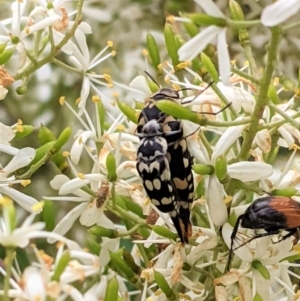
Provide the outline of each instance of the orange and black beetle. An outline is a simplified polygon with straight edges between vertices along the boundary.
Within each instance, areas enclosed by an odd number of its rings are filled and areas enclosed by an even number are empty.
[[[300,227],[300,203],[288,197],[278,196],[266,196],[268,197],[263,197],[256,200],[248,207],[244,214],[239,216],[234,227],[231,237],[231,243],[230,252],[227,265],[227,271],[231,260],[232,252],[253,240],[262,237],[277,234],[282,230],[284,230],[288,233],[281,237],[276,243],[286,239],[296,233],[298,228]],[[233,243],[237,233],[239,225],[244,228],[257,230],[258,229],[262,229],[266,231],[265,233],[258,233],[244,243],[233,249]]]

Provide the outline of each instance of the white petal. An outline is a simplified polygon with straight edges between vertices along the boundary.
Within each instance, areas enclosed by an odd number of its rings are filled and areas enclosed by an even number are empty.
[[[16,148],[9,145],[3,144],[0,143],[0,153],[3,152],[8,154],[11,155],[15,156],[19,150],[19,149]]]
[[[74,287],[70,285],[63,285],[62,288],[63,291],[71,297],[71,300],[78,301],[85,301],[84,297],[83,296],[80,292],[79,290],[78,290]]]
[[[34,205],[36,205],[40,203],[35,199],[20,192],[14,189],[7,186],[3,186],[1,187],[0,188],[0,192],[7,195],[8,196],[16,202],[23,208],[29,212],[33,212],[37,213],[41,211],[42,210],[36,211],[35,209],[33,210]]]
[[[62,47],[62,49],[61,50],[68,55],[72,55],[73,54],[72,47],[73,42],[69,41]],[[59,32],[54,30],[53,32],[53,36],[55,45],[58,45],[64,37],[64,36],[66,36]],[[80,71],[82,69],[81,65],[80,67]],[[70,57],[69,58],[70,60]]]
[[[271,136],[268,130],[266,129],[264,129],[260,131],[256,134],[254,141],[258,146],[263,153],[268,153],[271,149]]]
[[[190,61],[194,59],[197,55],[205,49],[208,44],[214,40],[222,29],[219,28],[221,27],[213,26],[209,26],[203,30],[189,41],[184,44],[178,51],[179,59],[182,61]]]
[[[87,207],[87,203],[85,202],[82,203],[74,208],[58,223],[53,231],[55,233],[57,233],[63,235],[69,231],[70,230],[74,223],[79,217],[82,213],[85,208]],[[50,244],[58,240],[55,238],[47,238],[49,239],[47,240]]]
[[[12,128],[8,126],[7,126],[0,122],[0,134],[1,132],[0,139],[0,144],[9,144],[9,143],[15,136],[15,134]]]
[[[24,67],[26,60],[27,57],[26,50],[24,43],[22,41],[18,43],[16,48],[18,53],[18,69],[20,69]]]
[[[289,170],[280,183],[277,187],[278,189],[282,189],[291,186],[295,186],[299,184],[300,180],[300,176],[299,172],[298,172],[294,170]]]
[[[75,38],[80,48],[82,54],[86,62],[89,64],[90,60],[90,56],[85,34],[81,31],[80,30],[76,30],[75,34]]]
[[[91,26],[87,23],[85,22],[81,22],[78,27],[77,30],[81,30],[84,34],[91,34],[92,32]]]
[[[12,20],[11,24],[12,30],[12,35],[19,36],[20,26],[20,20],[22,15],[23,15],[27,2],[28,1],[21,1],[23,2],[18,1],[14,1],[11,6],[12,16]]]
[[[230,74],[231,69],[229,53],[226,40],[226,28],[223,28],[219,33],[217,37],[217,50],[219,69],[219,74],[224,85],[230,86],[229,76]]]
[[[24,289],[26,293],[29,300],[37,300],[42,301],[46,300],[46,293],[45,284],[42,275],[41,271],[40,271],[35,267],[30,266],[25,269],[23,276],[23,280],[22,282],[24,286]]]
[[[109,251],[111,252],[115,252],[117,249],[118,251],[120,239],[119,238],[115,239],[111,239],[103,238],[103,242],[99,257],[100,259],[100,266],[103,267],[107,265],[107,264],[110,260]]]
[[[130,87],[137,90],[136,92],[139,92],[145,96],[147,95],[151,95],[152,93],[146,80],[144,76],[140,75],[136,77],[130,82],[129,87]]]
[[[35,149],[29,147],[19,150],[17,153],[9,163],[3,170],[4,172],[9,173],[10,173],[18,169],[28,165],[34,158],[36,153]]]
[[[233,178],[237,179],[241,181],[255,181],[259,180],[264,179],[272,175],[273,171],[272,165],[267,164],[263,162],[255,162],[241,161],[243,162],[239,162],[229,165],[228,168],[228,175]]]
[[[231,236],[233,229],[233,228],[229,223],[225,223],[225,224],[222,228],[222,235],[225,242],[229,249],[231,248]],[[246,246],[243,246],[233,252],[238,256],[238,257],[244,261],[248,262],[252,262],[252,256],[249,250]],[[233,245],[233,249],[239,246],[238,240],[237,237],[234,241]]]
[[[245,128],[248,125],[241,125],[239,126],[231,127],[227,129],[226,130],[218,141],[213,152],[211,160],[213,162],[221,155],[225,154],[232,144],[241,136],[242,132]]]
[[[87,140],[91,138],[92,139],[96,140],[97,138],[94,133],[95,132],[89,131],[85,131],[77,138],[72,146],[70,153],[70,157],[73,163],[77,165],[79,161],[85,144]]]
[[[267,6],[263,11],[261,17],[261,21],[264,26],[275,26],[285,21],[290,17],[297,13],[300,8],[300,1],[298,0],[279,0]]]
[[[87,179],[75,178],[66,183],[62,185],[59,191],[59,195],[65,195],[70,193],[74,193],[74,192],[82,187],[83,187],[89,184],[91,180]]]
[[[206,190],[205,197],[208,203],[209,213],[210,217],[214,224],[218,226],[222,226],[227,220],[228,217],[227,210],[226,206],[223,200],[224,200],[224,194],[222,185],[218,181],[215,176],[209,176],[208,179],[208,186]]]
[[[278,131],[282,136],[285,141],[289,147],[294,144],[294,139],[293,137],[287,129],[283,126],[282,126],[278,128]]]
[[[50,183],[51,188],[55,190],[59,190],[63,184],[64,184],[71,180],[65,175],[58,175],[56,176],[55,176],[53,180]]]
[[[241,88],[236,86],[225,86],[222,82],[218,82],[217,85],[227,99],[232,102],[232,105],[236,112],[240,113],[240,108],[243,107],[244,111],[247,113],[252,114],[255,104],[255,99],[253,95],[252,95],[244,89]],[[203,95],[204,100],[206,95]]]
[[[108,218],[107,218],[105,214],[102,214],[98,220],[97,223],[97,225],[110,229],[115,229],[115,224]]]
[[[29,35],[35,32],[40,30],[45,29],[49,26],[51,25],[60,19],[61,18],[57,15],[53,15],[33,25],[28,27],[26,30],[21,33],[21,39],[23,39],[27,37]]]
[[[209,0],[195,0],[196,3],[204,10],[207,15],[210,15],[219,18],[225,18],[224,15],[213,1]]]
[[[5,98],[8,92],[8,90],[1,85],[0,86],[0,100],[6,99]]]
[[[97,223],[98,220],[103,213],[104,208],[103,207],[98,209],[96,206],[96,202],[91,202],[86,208],[81,215],[79,220],[82,225],[89,227]]]
[[[83,82],[83,83],[80,96],[80,101],[78,106],[79,110],[78,114],[79,114],[80,117],[82,115],[85,108],[87,97],[88,97],[90,92],[91,84],[88,77],[84,77]]]

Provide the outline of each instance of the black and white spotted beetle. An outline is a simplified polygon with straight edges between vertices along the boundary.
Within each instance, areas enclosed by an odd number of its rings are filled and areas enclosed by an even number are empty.
[[[137,152],[137,169],[139,174],[142,179],[144,187],[153,205],[154,205],[161,211],[169,214],[172,220],[180,238],[183,243],[187,242],[188,238],[185,232],[185,228],[179,210],[179,196],[177,195],[177,191],[172,180],[169,163],[169,159],[167,158],[168,144],[166,140],[163,136],[163,129],[160,123],[153,118],[144,125],[141,133],[137,134],[142,139]]]
[[[167,88],[162,88],[151,96],[148,100],[139,117],[137,129],[137,135],[143,139],[138,150],[138,160],[137,169],[143,181],[145,189],[152,202],[161,212],[169,212],[182,243],[188,243],[188,238],[191,234],[190,212],[193,198],[194,187],[192,169],[192,158],[188,150],[187,145],[182,126],[181,121],[160,111],[156,106],[156,101],[167,99],[176,101],[180,99],[179,92],[173,89]],[[164,174],[160,182],[165,181],[165,183],[158,183],[159,178],[158,174],[152,175],[149,171],[157,173],[158,169]],[[151,168],[146,172],[141,170],[145,164],[150,164]],[[152,77],[147,73],[148,76],[158,85]],[[148,184],[155,179],[156,186],[154,183]],[[154,171],[153,166],[157,166]],[[161,152],[162,148],[166,151]],[[173,205],[168,204],[172,201]],[[157,154],[154,150],[157,149]],[[163,166],[159,167],[160,163]]]

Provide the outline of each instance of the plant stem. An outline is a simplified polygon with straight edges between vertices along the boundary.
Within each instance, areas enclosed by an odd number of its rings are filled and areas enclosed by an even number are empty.
[[[251,117],[245,117],[245,118],[237,120],[231,121],[225,121],[223,122],[211,120],[207,120],[206,126],[216,127],[226,127],[237,126],[247,124],[251,122]]]
[[[60,61],[55,58],[54,59],[53,57],[52,62],[55,64],[68,70],[69,71],[80,74],[81,76],[82,74],[82,70],[77,69],[66,64],[61,61]]]
[[[255,84],[259,84],[261,82],[258,79],[251,75],[247,73],[242,71],[235,67],[231,67],[232,72],[244,78],[249,80],[250,81]],[[250,66],[250,62],[248,58],[249,64]]]
[[[10,301],[9,294],[10,283],[11,271],[13,263],[15,249],[11,247],[8,247],[6,250],[5,267],[6,273],[4,281],[4,300],[6,301]]]
[[[286,123],[286,120],[284,119],[282,120],[271,123],[263,125],[262,124],[259,128],[259,130],[264,129],[268,129],[277,128]],[[290,116],[290,118],[295,119],[299,117],[300,117],[300,112],[299,112],[295,113],[296,114]]]
[[[272,75],[274,70],[274,63],[276,61],[277,52],[281,34],[279,27],[274,27],[270,29],[272,34],[268,49],[268,53],[267,62],[261,82],[255,107],[253,112],[251,116],[251,120],[249,128],[245,136],[239,156],[238,161],[248,160],[249,152],[252,143],[259,128],[259,121],[261,118],[265,107],[268,103],[268,90],[272,79]]]
[[[241,21],[239,21],[228,19],[226,21],[228,25],[232,28],[236,28],[238,29],[251,27],[252,26],[261,24],[261,21],[259,20],[253,20],[245,21],[247,20]]]
[[[277,106],[273,104],[274,103],[270,101],[269,103],[269,107],[273,109],[274,109],[275,113],[276,112],[283,117],[286,122],[288,122],[294,126],[298,129],[300,128],[300,125],[294,118],[287,114],[283,111]]]
[[[131,221],[142,226],[148,226],[145,220],[142,219],[135,215],[130,212],[127,211],[123,209],[117,205],[113,208],[113,207],[107,205],[107,208],[113,213],[122,218],[126,218],[126,219]]]

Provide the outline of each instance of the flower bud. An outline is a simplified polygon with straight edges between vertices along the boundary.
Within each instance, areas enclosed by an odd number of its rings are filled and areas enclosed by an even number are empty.
[[[238,2],[234,1],[235,0],[230,0],[229,3],[229,7],[232,19],[235,21],[244,21],[245,19],[244,14]],[[249,41],[249,34],[247,30],[243,28],[237,28],[238,32],[239,40],[241,43],[245,41]]]
[[[124,260],[128,265],[134,272],[135,273],[140,276],[141,270],[140,266],[136,264],[130,252],[129,252],[124,249],[123,250],[123,258]]]
[[[252,301],[263,301],[262,297],[257,293],[256,294],[253,299]]]
[[[233,0],[229,0],[229,7],[232,19],[236,21],[244,21],[245,19],[243,11],[240,6],[239,3]]]
[[[143,217],[143,210],[140,205],[136,204],[138,203],[133,202],[131,198],[124,196],[120,196],[118,197],[122,199],[124,206],[125,204],[126,209],[141,217]]]
[[[192,112],[189,109],[182,106],[170,100],[161,100],[156,103],[156,105],[158,109],[167,114],[183,120],[188,120],[197,124],[202,125],[206,125],[207,120],[204,115]]]
[[[18,87],[17,86],[16,91],[18,95],[24,95],[27,91],[27,86],[25,86],[23,85]]]
[[[166,296],[168,300],[176,300],[176,297],[173,291],[170,287],[164,276],[160,273],[154,270],[154,273],[155,281],[157,285],[162,291]]]
[[[225,180],[227,176],[227,161],[225,156],[220,156],[216,159],[215,164],[215,173],[218,179],[221,181]]]
[[[88,232],[94,235],[102,237],[115,238],[119,237],[118,236],[118,231],[114,229],[108,229],[101,226],[93,226],[87,230],[89,231]]]
[[[99,256],[101,249],[101,245],[96,241],[94,236],[90,235],[89,234],[87,238],[86,242],[87,240],[87,244],[86,246],[88,250],[89,250],[91,254],[93,254],[97,256]]]
[[[38,135],[38,139],[41,145],[43,145],[47,143],[52,141],[56,141],[57,139],[50,129],[46,127],[42,124],[41,125]]]
[[[61,147],[67,143],[71,136],[72,132],[72,131],[71,127],[68,127],[64,129],[59,136],[54,146],[55,148],[60,149],[61,149]]]
[[[190,22],[184,22],[183,24],[185,29],[190,36],[191,37],[192,37],[196,36],[199,32],[198,28],[194,23]]]
[[[99,118],[100,123],[101,137],[104,133],[104,127],[106,111],[102,101],[101,100],[97,102],[97,106]]]
[[[17,223],[16,209],[15,209],[13,201],[8,197],[6,196],[2,196],[4,197],[0,198],[0,203],[2,206],[3,213],[3,217],[5,221],[6,224],[9,225],[9,230],[8,228],[9,233],[12,233],[16,227]]]
[[[214,172],[214,167],[212,165],[196,164],[192,166],[193,171],[198,174],[203,175],[212,175]]]
[[[177,66],[179,62],[178,49],[179,51],[178,43],[177,45],[173,29],[171,25],[167,23],[164,28],[164,33],[165,41],[169,57],[171,58],[174,69],[177,70]]]
[[[214,65],[211,60],[207,55],[202,52],[201,55],[201,60],[203,64],[203,65],[207,70],[207,71],[211,76],[213,81],[217,83],[219,82],[219,76],[217,71]]]
[[[10,49],[5,49],[0,55],[0,65],[3,65],[4,64],[10,59],[14,52],[14,48],[8,48]]]
[[[155,70],[158,70],[158,66],[160,63],[160,56],[158,47],[156,42],[152,34],[151,33],[147,33],[147,41],[146,39],[147,46],[151,60],[151,62]]]
[[[252,263],[252,268],[257,270],[262,276],[264,279],[269,280],[270,278],[270,274],[268,270],[260,261],[256,260],[255,259]]]
[[[30,163],[29,167],[35,164],[41,160],[54,146],[56,142],[57,141],[52,141],[40,146],[37,150],[36,148],[36,153],[35,157],[31,163]]]
[[[22,129],[24,130],[20,131],[17,131],[15,135],[15,138],[19,138],[17,139],[23,138],[29,135],[33,132],[34,128],[33,126],[29,125],[22,125]]]
[[[132,107],[127,104],[123,102],[120,102],[117,98],[117,103],[119,108],[124,115],[131,121],[136,124],[138,123],[138,120],[137,113]]]
[[[277,196],[281,196],[290,197],[294,195],[298,192],[296,188],[289,186],[291,187],[287,187],[282,189],[276,189],[271,192],[272,195]]]
[[[296,87],[296,86],[292,79],[289,78],[285,76],[281,76],[279,80],[283,87],[286,91],[294,91]]]
[[[64,251],[61,257],[56,265],[54,273],[52,277],[52,280],[55,281],[59,281],[61,276],[65,269],[68,265],[71,259],[70,252],[68,251]]]
[[[46,225],[46,227],[45,227],[47,231],[51,231],[55,228],[56,224],[55,222],[56,212],[53,202],[45,199],[42,213],[43,220],[45,221]]]
[[[202,14],[198,13],[200,14],[186,14],[185,16],[192,20],[196,25],[203,26],[215,25],[221,27],[225,27],[226,25],[226,20],[223,18],[214,17],[206,14]]]
[[[116,170],[116,161],[114,155],[110,152],[106,158],[106,167],[108,172],[107,175],[107,179],[112,182],[116,181],[117,177]]]
[[[4,43],[0,44],[0,54],[4,51],[7,45],[7,43]]]
[[[171,231],[167,228],[162,226],[157,225],[153,225],[152,227],[151,225],[152,230],[159,235],[166,238],[172,239],[175,242],[178,237],[179,236],[175,233]]]
[[[279,102],[279,100],[278,95],[276,89],[274,85],[270,85],[268,91],[268,98],[271,99],[271,100],[276,106]]]
[[[116,278],[117,277],[112,277],[108,282],[105,294],[104,301],[116,301],[118,300],[118,296],[119,284]]]
[[[134,272],[128,265],[124,260],[119,253],[120,249],[119,251],[112,253],[110,253],[110,257],[112,262],[114,266],[124,274],[132,283],[136,283],[138,281],[138,277]]]

